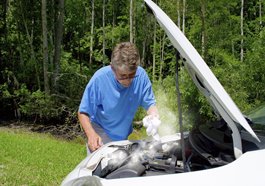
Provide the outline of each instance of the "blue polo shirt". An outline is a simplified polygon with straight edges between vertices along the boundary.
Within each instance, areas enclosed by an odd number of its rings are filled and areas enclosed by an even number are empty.
[[[155,99],[150,80],[146,72],[143,68],[139,66],[136,72],[136,77],[132,81],[129,87],[125,87],[116,80],[115,75],[113,71],[110,66],[105,66],[107,67],[103,67],[96,72],[90,80],[85,89],[79,108],[79,112],[88,114],[92,123],[100,125],[111,139],[115,141],[127,139],[133,129],[132,124],[134,116],[139,106],[141,106],[147,110],[150,106],[155,104]]]

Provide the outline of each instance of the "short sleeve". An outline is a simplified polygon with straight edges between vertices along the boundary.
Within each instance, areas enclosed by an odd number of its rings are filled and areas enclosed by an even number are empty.
[[[148,108],[156,103],[154,93],[153,91],[151,82],[146,73],[145,73],[144,77],[143,90],[143,94],[142,98],[141,105],[145,110],[148,110]]]
[[[94,116],[98,105],[100,104],[99,101],[100,100],[99,98],[100,92],[98,91],[98,87],[95,80],[91,80],[87,85],[83,94],[79,108],[79,112],[88,114],[90,116]]]

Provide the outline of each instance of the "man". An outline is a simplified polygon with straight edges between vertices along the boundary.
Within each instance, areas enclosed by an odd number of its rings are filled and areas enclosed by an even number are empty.
[[[117,45],[112,52],[111,60],[111,64],[96,71],[96,72],[90,80],[85,89],[80,105],[78,115],[79,120],[84,130],[88,140],[88,147],[90,151],[94,151],[100,147],[103,144],[113,141],[123,140],[127,139],[133,129],[132,124],[134,116],[139,106],[142,106],[147,112],[147,117],[151,120],[150,125],[147,129],[147,134],[152,135],[156,133],[159,124],[152,124],[152,120],[160,121],[155,99],[151,83],[145,70],[139,66],[140,60],[140,56],[138,50],[134,44],[129,42],[124,42]]]

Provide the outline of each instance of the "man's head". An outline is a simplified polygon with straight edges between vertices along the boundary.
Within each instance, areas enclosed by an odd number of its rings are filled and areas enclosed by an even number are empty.
[[[124,43],[117,44],[114,49],[112,53],[111,60],[111,64],[114,69],[120,68],[119,69],[119,70],[128,71],[135,71],[140,62],[140,56],[137,48],[133,43],[127,42],[122,42]]]
[[[124,42],[119,44],[117,44],[112,53],[111,60],[111,66],[113,70],[115,73],[116,78],[120,83],[126,87],[128,87],[135,76],[136,71],[138,66],[140,62],[140,56],[137,47],[132,43],[128,42]]]

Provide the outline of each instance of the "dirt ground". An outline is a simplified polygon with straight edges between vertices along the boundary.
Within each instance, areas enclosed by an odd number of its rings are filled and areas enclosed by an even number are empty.
[[[76,138],[79,137],[85,138],[84,132],[81,130],[81,126],[79,124],[63,125],[51,125],[35,124],[18,121],[0,121],[0,127],[3,127],[15,129],[21,129],[33,132],[43,133],[47,133],[59,138],[62,138],[67,140],[71,140]]]

